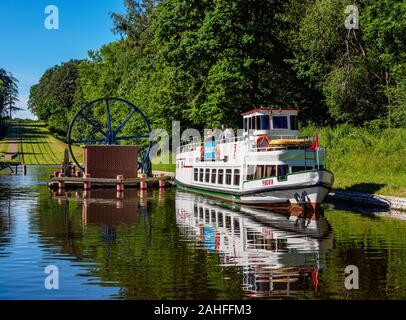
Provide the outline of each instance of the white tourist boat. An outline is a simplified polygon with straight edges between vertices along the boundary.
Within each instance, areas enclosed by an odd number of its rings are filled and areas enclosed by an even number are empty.
[[[334,176],[324,165],[325,155],[325,148],[319,148],[317,134],[312,141],[308,138],[299,138],[297,127],[298,108],[281,109],[271,108],[257,108],[243,114],[243,133],[239,136],[230,138],[222,136],[216,139],[212,137],[206,138],[204,142],[189,143],[178,147],[176,155],[176,182],[178,187],[223,199],[241,203],[262,206],[279,205],[286,205],[294,207],[317,209],[332,188]]]

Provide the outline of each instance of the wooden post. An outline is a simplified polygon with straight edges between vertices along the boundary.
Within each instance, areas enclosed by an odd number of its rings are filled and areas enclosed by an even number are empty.
[[[74,164],[70,165],[70,174],[73,178],[76,174],[76,170],[74,165],[72,165]]]
[[[117,175],[117,192],[124,192],[124,182],[123,184],[124,176],[122,175]]]
[[[160,173],[159,183],[159,187],[160,189],[165,188],[165,181],[163,180],[164,174],[162,173]]]
[[[55,171],[53,174],[54,177],[59,177],[60,173],[59,171]]]
[[[75,174],[76,176],[77,177],[82,177],[82,173],[79,169],[78,172],[77,170]]]
[[[91,189],[91,182],[89,182],[85,181],[84,184],[84,190],[87,191]],[[84,174],[84,178],[87,179],[91,177],[90,174]]]
[[[146,174],[142,174],[141,177],[140,188],[142,190],[147,190]]]
[[[58,181],[58,189],[61,190],[65,189],[65,182],[63,181]],[[63,178],[64,176],[65,175],[61,173],[60,172],[59,177]]]

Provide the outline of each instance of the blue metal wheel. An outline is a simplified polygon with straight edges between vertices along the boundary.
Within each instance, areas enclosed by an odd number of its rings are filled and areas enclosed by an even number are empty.
[[[68,130],[67,139],[70,154],[73,160],[80,169],[84,171],[83,167],[77,160],[72,149],[72,145],[117,145],[121,143],[127,144],[131,144],[137,141],[139,146],[143,144],[144,148],[140,153],[140,160],[138,164],[138,169],[147,174],[151,173],[151,164],[149,156],[152,145],[150,124],[147,118],[142,111],[130,102],[119,98],[101,98],[88,103],[77,112],[71,122]],[[135,131],[123,133],[131,120]],[[114,103],[114,111],[111,110]],[[141,144],[140,140],[145,140]],[[86,136],[86,134],[94,136]]]

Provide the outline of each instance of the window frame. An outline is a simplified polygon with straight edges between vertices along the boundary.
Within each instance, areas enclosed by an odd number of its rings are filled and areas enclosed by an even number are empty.
[[[231,169],[226,169],[225,176],[226,177],[225,182],[226,185],[232,185],[232,174],[233,170]]]
[[[204,177],[204,182],[206,183],[210,183],[210,170],[209,168],[205,168]]]
[[[219,169],[218,171],[217,180],[217,184],[219,184],[223,185],[224,183],[224,169]],[[221,180],[220,178],[221,176]]]
[[[204,182],[204,170],[203,168],[199,168],[199,182]]]
[[[279,115],[277,116],[273,116],[272,119],[272,129],[281,130],[287,130],[289,129],[288,116],[286,115]],[[286,127],[276,127],[275,124],[275,120],[277,119],[281,119],[284,118],[286,122]]]
[[[241,177],[241,170],[239,169],[234,169],[233,172],[233,184],[234,186],[238,186],[240,185]],[[237,173],[238,171],[238,175]]]
[[[211,169],[211,183],[216,184],[217,174],[217,169]]]

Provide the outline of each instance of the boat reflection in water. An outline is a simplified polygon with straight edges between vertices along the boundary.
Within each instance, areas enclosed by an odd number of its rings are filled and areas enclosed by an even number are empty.
[[[318,272],[325,267],[325,252],[333,247],[330,227],[322,212],[302,213],[294,215],[287,215],[251,207],[219,202],[197,195],[178,191],[176,195],[176,217],[178,226],[186,236],[194,241],[195,245],[210,252],[219,252],[221,266],[239,266],[243,275],[242,287],[246,295],[253,297],[294,297],[299,291],[303,293],[303,286],[318,288]]]

